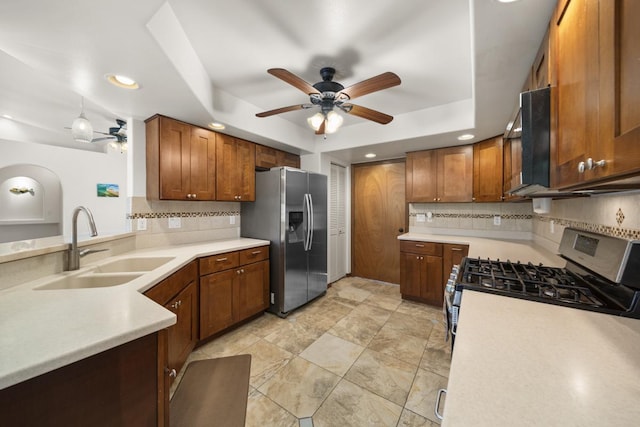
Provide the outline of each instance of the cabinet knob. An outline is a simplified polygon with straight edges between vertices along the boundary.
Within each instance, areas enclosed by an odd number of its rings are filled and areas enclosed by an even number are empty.
[[[177,376],[177,371],[175,369],[171,369],[165,368],[165,372],[167,373],[169,377],[174,378],[178,377]]]
[[[578,165],[578,173],[581,174],[585,172],[585,168],[586,168],[585,162],[581,161]]]
[[[604,167],[606,164],[606,160],[602,159],[598,161],[594,161],[592,158],[588,158],[586,162],[586,167],[588,170],[592,170],[598,167]]]
[[[437,198],[434,198],[433,201],[437,201]]]
[[[187,194],[187,198],[190,199],[191,198],[191,194]]]
[[[477,199],[474,197],[472,197],[472,201],[475,201]]]
[[[181,306],[181,300],[180,300],[178,301],[177,301],[170,305],[170,307],[176,309]]]
[[[197,195],[195,194],[193,194],[191,195],[193,199],[196,199],[197,197]]]

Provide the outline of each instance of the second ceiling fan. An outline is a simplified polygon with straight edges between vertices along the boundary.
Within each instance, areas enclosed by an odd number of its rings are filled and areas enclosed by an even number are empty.
[[[350,103],[354,98],[398,85],[402,82],[397,75],[391,72],[387,72],[355,84],[345,88],[342,84],[332,81],[336,70],[331,67],[325,67],[320,70],[322,81],[312,85],[294,74],[282,68],[275,68],[267,70],[267,72],[306,93],[309,97],[309,103],[292,105],[256,114],[257,117],[266,117],[295,110],[308,109],[318,105],[322,111],[309,119],[309,124],[316,130],[316,134],[332,133],[337,129],[334,120],[341,122],[342,118],[334,111],[334,107],[346,113],[382,124],[387,124],[393,120],[393,116],[371,109]]]

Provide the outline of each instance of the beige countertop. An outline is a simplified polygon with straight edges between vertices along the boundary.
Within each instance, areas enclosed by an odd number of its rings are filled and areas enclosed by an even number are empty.
[[[565,265],[565,261],[555,253],[549,251],[531,240],[513,240],[509,239],[466,236],[437,234],[427,234],[411,232],[399,236],[398,239],[406,240],[443,243],[464,244],[469,245],[469,257],[476,257],[505,260],[538,263],[546,265],[559,267]]]
[[[0,291],[0,389],[7,387],[165,328],[175,323],[176,319],[173,313],[145,297],[142,293],[196,258],[265,245],[268,241],[243,238],[231,240],[133,251],[122,255],[112,257],[84,266],[80,270],[49,276]],[[86,289],[38,290],[34,289],[56,278],[88,272],[98,265],[131,256],[142,257],[175,257],[171,261],[123,285]]]
[[[462,303],[445,404],[443,427],[558,426],[636,426],[640,416],[640,320],[632,319],[466,290],[462,294]]]

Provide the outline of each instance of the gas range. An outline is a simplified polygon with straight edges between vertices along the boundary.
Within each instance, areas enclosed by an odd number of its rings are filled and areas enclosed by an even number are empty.
[[[465,257],[460,265],[454,267],[445,289],[444,313],[449,332],[455,337],[463,290],[472,290],[574,308],[640,319],[640,242],[568,228],[564,232],[559,248],[559,254],[567,261],[564,267],[538,265],[528,262],[474,258]]]

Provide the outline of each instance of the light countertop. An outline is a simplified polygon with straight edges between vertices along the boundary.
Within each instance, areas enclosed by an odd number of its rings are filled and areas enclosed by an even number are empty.
[[[79,271],[61,273],[9,288],[0,292],[0,389],[7,387],[165,328],[176,322],[175,315],[141,294],[195,258],[265,245],[268,241],[243,238],[238,239],[133,251],[123,255],[111,257],[92,264],[83,265]],[[41,290],[34,289],[56,278],[90,271],[95,266],[130,256],[143,257],[175,257],[172,261],[125,284],[117,286],[87,289]]]
[[[541,263],[548,266],[561,267],[565,265],[565,261],[561,257],[537,244],[531,240],[513,240],[509,239],[439,234],[430,234],[410,232],[399,236],[398,240],[406,240],[441,243],[464,244],[469,245],[469,257],[478,257],[485,258],[526,262],[531,262],[535,264]]]
[[[478,292],[464,290],[444,409],[444,427],[473,426],[479,427],[522,426],[637,426],[640,416],[640,320],[632,319]]]

